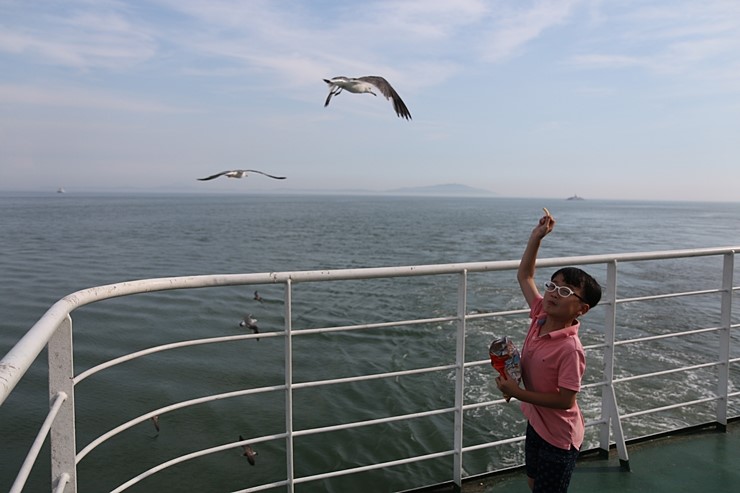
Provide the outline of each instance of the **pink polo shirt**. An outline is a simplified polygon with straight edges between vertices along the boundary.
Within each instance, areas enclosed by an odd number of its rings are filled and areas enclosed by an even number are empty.
[[[581,380],[585,370],[585,354],[578,336],[579,323],[539,337],[539,329],[546,317],[543,307],[543,298],[539,297],[531,307],[530,317],[532,321],[521,352],[522,377],[526,390],[538,392],[557,392],[560,387],[578,392],[581,386]],[[572,408],[566,410],[542,407],[522,402],[521,409],[536,432],[545,440],[554,446],[567,450],[572,445],[580,449],[584,435],[584,419],[576,401]]]

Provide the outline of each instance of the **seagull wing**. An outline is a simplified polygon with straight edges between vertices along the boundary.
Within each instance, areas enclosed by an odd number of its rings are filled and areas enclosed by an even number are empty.
[[[376,87],[387,99],[392,100],[395,111],[399,117],[409,120],[411,117],[410,113],[407,107],[393,87],[383,77],[377,76],[365,76],[357,78]]]
[[[333,86],[329,93],[325,102],[324,107],[327,107],[329,104],[331,99],[334,94],[334,89]]]
[[[203,178],[198,178],[199,181],[206,181],[211,180],[224,175],[230,172],[230,170],[226,170],[228,171],[223,171],[217,174]]]
[[[334,78],[331,80],[323,79],[325,83],[329,85],[330,90],[324,105],[326,108],[329,104],[331,99],[334,95],[338,95],[341,91],[341,88],[334,83],[333,81],[338,78]]]
[[[286,179],[286,177],[282,176],[274,176],[258,170],[240,170],[247,173],[251,172],[261,174],[268,177],[275,179]]]

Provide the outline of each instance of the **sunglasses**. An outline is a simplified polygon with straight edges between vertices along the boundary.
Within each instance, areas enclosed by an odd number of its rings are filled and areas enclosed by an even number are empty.
[[[547,292],[552,292],[556,291],[560,297],[566,298],[572,295],[576,296],[578,299],[587,304],[586,300],[581,297],[570,288],[566,286],[557,286],[553,281],[548,281],[544,283],[544,287]]]

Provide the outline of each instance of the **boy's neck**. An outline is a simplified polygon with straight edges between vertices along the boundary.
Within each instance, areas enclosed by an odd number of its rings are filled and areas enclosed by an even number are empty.
[[[576,324],[578,322],[577,319],[570,320],[564,319],[556,319],[550,316],[548,316],[540,327],[539,331],[539,335],[543,336],[552,332],[563,329]]]

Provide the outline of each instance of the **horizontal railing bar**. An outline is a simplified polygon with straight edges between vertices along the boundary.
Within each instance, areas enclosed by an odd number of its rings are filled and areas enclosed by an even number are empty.
[[[134,484],[133,480],[139,478],[136,482],[163,469],[184,461],[228,449],[237,447],[247,443],[254,444],[287,436],[287,434],[280,434],[239,441],[191,453],[161,464],[162,468],[153,468],[122,485],[124,489]],[[299,430],[293,432],[294,437],[371,425],[454,412],[455,407],[437,410],[352,423],[311,429]],[[380,467],[386,467],[451,455],[455,451],[444,451],[442,452],[382,463],[320,474],[296,479],[294,483],[299,483],[370,470]],[[522,441],[525,437],[521,436],[501,440],[489,443],[470,446],[462,448],[464,452]],[[285,480],[267,485],[263,485],[238,491],[256,491],[286,484]],[[598,420],[586,423],[586,427],[601,424],[604,420]],[[117,488],[114,492],[124,490]],[[502,398],[499,402],[503,402]]]
[[[607,343],[596,343],[589,345],[583,346],[585,352],[586,351],[596,349],[600,349],[605,348],[609,346]]]
[[[525,436],[519,436],[515,437],[509,438],[487,443],[468,446],[463,447],[462,450],[464,452],[468,452],[492,447],[497,446],[510,444],[518,442],[525,440]]]
[[[319,433],[351,429],[367,426],[394,422],[425,417],[433,416],[441,414],[451,413],[455,411],[454,407],[441,409],[393,416],[363,421],[354,422],[337,425],[332,425],[324,427],[299,430],[293,430],[293,437],[305,436]]]
[[[161,415],[171,411],[203,403],[230,398],[273,391],[281,391],[286,389],[285,384],[280,385],[241,390],[207,396],[177,403],[163,407],[142,415],[118,426],[107,432],[91,442],[77,454],[75,460],[77,464],[91,451],[99,445],[110,438],[131,427],[155,416]]]
[[[614,378],[613,383],[621,383],[646,378],[671,374],[685,371],[689,371],[704,368],[723,365],[725,363],[721,362],[712,362],[688,366],[666,370],[630,376],[626,377]]]
[[[713,288],[713,289],[700,290],[684,292],[670,293],[630,298],[621,298],[616,301],[617,304],[628,303],[642,301],[647,301],[671,298],[709,294],[713,294],[722,292],[722,289]]]
[[[607,419],[603,419],[601,418],[599,419],[587,421],[584,424],[584,426],[587,427],[595,426],[608,423],[610,421]]]
[[[323,333],[364,329],[383,328],[388,327],[399,326],[418,325],[431,323],[455,321],[459,318],[456,316],[447,316],[445,317],[440,317],[421,319],[417,319],[398,321],[373,323],[342,326],[303,329],[297,329],[293,330],[292,335],[305,335]]]
[[[244,489],[236,490],[230,493],[250,493],[255,492],[262,491],[275,488],[280,486],[284,486],[288,484],[288,480],[275,481],[277,482],[268,483],[257,486]]]
[[[615,341],[614,344],[616,346],[636,343],[664,339],[669,338],[678,337],[718,331],[723,329],[719,327],[712,327],[708,328],[705,328],[657,335],[638,338]]]
[[[715,396],[696,400],[673,404],[666,406],[656,408],[630,413],[620,415],[620,419],[626,419],[643,415],[650,414],[673,409],[680,407],[690,406],[720,400],[723,398]]]
[[[351,325],[304,329],[294,330],[293,335],[300,335],[352,330],[391,327],[397,326],[418,325],[432,323],[451,322],[459,319],[458,315],[451,315],[449,316],[408,320]],[[468,320],[482,318],[492,318],[502,316],[521,314],[530,312],[526,309],[520,309],[516,310],[512,310],[496,312],[490,312],[475,314],[466,314],[464,319]]]
[[[249,493],[267,490],[281,486],[284,486],[288,484],[288,480],[280,480],[282,481],[277,481],[270,483],[263,484],[256,486],[244,489],[236,490],[230,493]]]
[[[111,493],[119,493],[125,490],[149,476],[172,466],[192,459],[241,446],[248,443],[254,444],[287,437],[287,433],[281,433],[248,440],[243,440],[204,449],[183,455],[160,464],[132,478],[111,491]]]
[[[524,314],[530,312],[530,309],[517,309],[515,310],[511,310],[492,312],[486,312],[471,314],[466,314],[465,317],[466,320],[471,320],[483,318],[490,318],[507,316]]]
[[[466,404],[462,405],[462,410],[465,411],[479,408],[484,407],[489,407],[493,405],[502,403],[506,402],[504,398],[494,400],[481,402]]]
[[[100,371],[137,358],[155,353],[178,348],[232,341],[285,336],[283,331],[277,332],[268,332],[257,334],[247,334],[217,337],[184,341],[162,345],[135,352],[108,361],[91,368],[81,373],[73,379],[74,384],[78,384],[88,377]],[[455,321],[457,316],[444,317],[369,324],[297,330],[292,335],[305,335],[326,332],[344,331],[360,329],[367,329],[438,322]],[[615,341],[614,345],[621,345],[672,337],[676,337],[720,330],[722,328],[707,328],[677,333],[658,335],[620,341]],[[584,346],[584,350],[606,347],[604,343]],[[482,360],[479,362],[467,362],[465,366],[474,366],[486,361]],[[518,310],[515,312],[526,312],[526,310]]]
[[[284,390],[284,385],[264,387],[231,392],[198,398],[163,407],[140,416],[122,424],[97,438],[80,451],[75,458],[77,464],[90,452],[105,441],[127,429],[156,416],[175,410],[211,401],[271,391]],[[450,365],[408,370],[378,374],[350,377],[340,379],[295,383],[292,386],[294,390],[298,389],[332,384],[347,383],[416,374],[455,369],[455,364]]]
[[[453,450],[438,452],[409,458],[390,461],[347,469],[334,471],[315,475],[297,478],[293,481],[296,484],[345,475],[400,465],[448,456],[454,454]]]
[[[487,359],[483,360],[471,361],[464,363],[464,368],[467,368],[477,366],[490,365],[490,359]]]
[[[170,343],[145,349],[116,358],[100,364],[81,373],[72,380],[75,385],[81,382],[90,376],[103,370],[144,356],[172,349],[223,342],[285,336],[283,331],[276,332],[264,332],[257,334],[247,334],[199,339]],[[292,332],[292,336],[332,332],[400,326],[453,321],[458,320],[457,316],[442,317],[367,324],[296,330]],[[518,310],[510,312],[502,312],[487,314],[493,316],[506,313],[522,313],[528,310]]]
[[[122,491],[143,479],[163,469],[182,462],[206,455],[237,447],[247,443],[254,444],[287,436],[287,434],[279,434],[235,442],[191,453],[166,462],[141,474],[113,491],[113,493]],[[298,478],[293,481],[297,484],[311,481],[398,465],[451,455],[454,451],[450,450],[441,452],[365,466]],[[312,429],[294,431],[293,436],[300,436],[363,426],[407,419],[454,412],[454,408],[447,408],[438,410],[380,419]],[[486,444],[464,447],[462,451],[469,451],[517,442],[524,440],[523,436],[496,441]],[[286,480],[266,485],[242,490],[238,492],[257,491],[287,484]],[[601,421],[587,422],[587,426],[601,423]]]
[[[596,381],[598,382],[593,382],[581,385],[581,391],[586,390],[591,388],[602,387],[607,385],[609,384],[605,381]]]
[[[23,489],[30,473],[36,461],[41,448],[62,405],[68,396],[65,392],[58,392],[54,397],[48,413],[33,443],[32,444],[15,480],[8,493],[20,493]]]
[[[135,352],[104,362],[81,373],[73,379],[73,383],[76,385],[88,377],[100,371],[137,358],[148,355],[172,349],[208,344],[250,339],[266,338],[278,336],[282,336],[284,332],[268,332],[257,334],[244,334],[229,336],[224,336],[175,342],[153,347]]]
[[[363,381],[401,376],[435,372],[436,371],[450,370],[456,368],[455,364],[448,365],[390,372],[342,378],[337,379],[319,380],[306,382],[292,383],[292,389],[299,389],[320,386]]]

